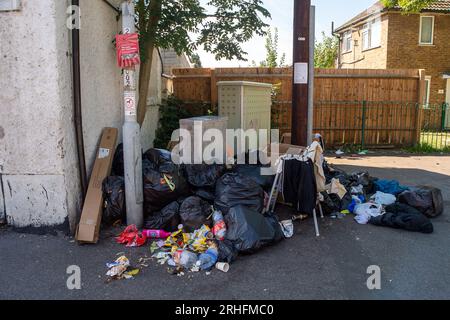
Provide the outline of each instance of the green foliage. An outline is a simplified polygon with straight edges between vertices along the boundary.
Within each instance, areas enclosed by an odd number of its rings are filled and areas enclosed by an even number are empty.
[[[251,39],[255,34],[261,36],[265,35],[265,29],[268,25],[262,19],[270,18],[270,14],[263,6],[263,0],[209,0],[205,3],[198,0],[134,0],[136,4],[137,21],[140,35],[140,45],[144,58],[149,45],[166,49],[173,48],[178,54],[185,53],[190,55],[201,45],[205,51],[213,53],[218,61],[223,58],[231,60],[235,58],[243,61],[246,54],[241,45]]]
[[[279,59],[279,47],[278,49],[279,41],[279,35],[278,28],[274,28],[274,33],[272,36],[272,32],[269,28],[265,41],[266,55],[266,59],[260,62],[259,67],[265,67],[272,68],[281,67],[285,66],[286,55],[284,52]],[[255,61],[252,61],[252,66],[256,67],[257,66]]]
[[[171,139],[173,132],[179,128],[179,120],[197,116],[212,115],[217,114],[217,110],[212,108],[209,104],[199,103],[191,104],[187,104],[173,96],[170,96],[162,102],[159,109],[160,113],[160,117],[154,141],[154,147],[159,148],[166,149]]]
[[[202,68],[202,63],[200,57],[197,53],[195,53],[190,56],[190,59],[192,63],[193,63],[195,68]]]
[[[438,1],[440,0],[382,0],[382,2],[386,7],[391,8],[397,6],[399,6],[402,10],[403,11],[407,13],[415,13],[419,12],[424,8],[434,2]]]
[[[426,143],[422,143],[417,145],[416,146],[405,149],[407,151],[413,153],[450,153],[450,146],[446,146],[442,148],[438,148],[430,144]]]
[[[323,39],[320,43],[316,41],[315,46],[315,50],[314,63],[316,68],[335,68],[335,64],[338,56],[338,50],[339,42],[337,38],[328,36],[323,32],[322,33]]]

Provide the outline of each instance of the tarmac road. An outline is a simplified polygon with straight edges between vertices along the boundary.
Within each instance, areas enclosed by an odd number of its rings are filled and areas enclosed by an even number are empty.
[[[111,231],[102,233],[102,239],[98,245],[78,246],[71,238],[63,236],[19,234],[5,228],[0,228],[0,299],[226,299],[450,299],[450,161],[450,157],[428,157],[410,156],[406,157],[366,157],[359,159],[329,159],[349,172],[368,170],[372,176],[397,180],[406,185],[430,184],[442,189],[445,200],[445,214],[433,221],[435,232],[429,235],[368,225],[360,226],[349,216],[340,221],[326,218],[320,222],[321,236],[316,239],[312,221],[296,223],[295,236],[274,246],[266,248],[252,256],[242,256],[234,263],[227,274],[215,270],[208,276],[205,272],[185,274],[182,278],[168,274],[166,268],[153,261],[134,279],[105,283],[106,262],[114,261],[118,253],[123,252],[133,262],[146,255],[151,256],[148,247],[129,249],[114,243]],[[81,269],[82,290],[68,290],[66,286],[66,267],[77,264]],[[381,290],[368,290],[366,283],[368,278],[367,269],[371,264],[381,267]]]

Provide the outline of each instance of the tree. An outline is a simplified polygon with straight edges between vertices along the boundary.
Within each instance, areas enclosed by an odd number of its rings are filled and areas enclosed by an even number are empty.
[[[241,45],[251,39],[255,34],[261,36],[266,34],[265,29],[269,26],[262,20],[270,17],[270,13],[262,6],[263,0],[208,0],[206,4],[202,4],[199,0],[134,0],[136,5],[137,24],[140,38],[141,64],[139,84],[138,123],[142,124],[145,117],[146,103],[149,86],[154,49],[158,47],[165,49],[173,48],[178,54],[185,53],[190,56],[200,45],[206,51],[214,54],[217,60],[224,59],[234,59],[245,60],[246,53]]]
[[[338,56],[338,50],[339,42],[336,37],[327,36],[323,31],[322,33],[323,39],[320,43],[316,41],[315,46],[315,50],[314,63],[315,67],[320,68],[334,68],[335,66],[336,60]]]
[[[191,61],[194,65],[195,68],[202,68],[202,63],[200,57],[197,53],[192,54],[190,57],[189,57]]]
[[[278,48],[279,38],[278,28],[275,28],[273,37],[270,29],[268,30],[265,41],[266,55],[266,59],[260,62],[260,67],[265,67],[272,68],[281,67],[285,65],[286,55],[284,52],[281,56],[279,62],[278,61],[279,52]],[[256,62],[252,60],[252,66],[256,67]]]
[[[424,8],[434,2],[440,1],[438,0],[382,0],[382,2],[386,7],[391,8],[395,6],[399,6],[402,10],[403,11],[407,13],[412,13],[419,12]]]

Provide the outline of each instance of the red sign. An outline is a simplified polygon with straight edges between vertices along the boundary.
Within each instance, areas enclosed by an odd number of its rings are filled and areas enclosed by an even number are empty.
[[[117,52],[118,66],[121,68],[128,68],[133,67],[140,64],[139,40],[137,33],[131,34],[124,34],[116,35],[116,42]]]

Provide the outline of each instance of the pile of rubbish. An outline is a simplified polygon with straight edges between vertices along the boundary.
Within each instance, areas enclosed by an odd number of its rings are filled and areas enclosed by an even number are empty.
[[[384,180],[369,176],[369,172],[359,172],[351,174],[329,167],[325,162],[324,167],[327,184],[327,190],[321,193],[323,210],[334,218],[342,218],[350,213],[355,215],[354,219],[360,224],[370,224],[417,232],[428,233],[433,233],[433,225],[430,219],[437,217],[443,213],[443,198],[440,189],[428,186],[403,186],[394,180]]]
[[[265,246],[273,244],[293,234],[293,226],[291,220],[280,223],[276,215],[262,213],[274,180],[274,176],[261,176],[260,165],[237,165],[233,166],[217,165],[176,165],[171,160],[171,155],[169,151],[157,149],[149,149],[143,156],[144,206],[145,217],[144,228],[141,232],[134,225],[128,226],[115,240],[129,247],[138,247],[152,241],[150,248],[153,257],[161,264],[169,264],[171,273],[182,274],[186,271],[210,271],[214,266],[227,273],[230,264],[241,254],[253,253]],[[105,195],[105,206],[102,220],[109,224],[126,223],[123,170],[122,147],[118,146],[113,164],[112,175],[104,181],[103,188]]]

